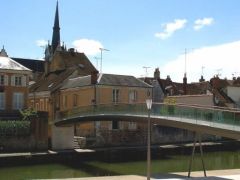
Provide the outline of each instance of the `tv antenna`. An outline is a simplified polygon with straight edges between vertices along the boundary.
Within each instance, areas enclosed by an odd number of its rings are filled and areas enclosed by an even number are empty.
[[[143,66],[143,67],[145,70],[145,77],[149,76],[148,75],[148,69],[152,67]]]
[[[222,68],[218,69],[216,69],[217,73],[216,75],[217,75],[218,77],[222,75],[220,73],[222,70]]]

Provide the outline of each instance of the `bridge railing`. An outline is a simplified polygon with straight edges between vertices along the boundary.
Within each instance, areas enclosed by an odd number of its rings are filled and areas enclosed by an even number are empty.
[[[235,126],[240,126],[240,110],[236,109],[229,109],[231,110],[216,107],[212,107],[193,105],[175,104],[153,103],[151,111],[151,116],[173,117],[177,118],[181,121],[188,119],[195,120],[195,124],[204,121],[210,123],[217,123]],[[132,115],[147,116],[147,111],[146,104],[104,104],[96,105],[81,107],[73,108],[73,109],[61,112],[61,120],[67,119],[74,118],[82,116],[103,115]]]

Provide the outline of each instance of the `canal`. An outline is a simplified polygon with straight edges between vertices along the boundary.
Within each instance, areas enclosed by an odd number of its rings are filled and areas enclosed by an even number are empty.
[[[0,163],[0,179],[4,179],[18,180],[25,179],[66,178],[83,177],[100,176],[123,175],[146,175],[146,152],[142,150],[138,151],[133,150],[127,151],[112,151],[110,150],[102,152],[85,154],[73,153],[61,154],[46,156],[37,156],[5,159],[1,159]],[[153,150],[152,155],[152,174],[154,175],[171,172],[184,172],[188,170],[188,165],[191,153],[190,149],[180,149],[171,150],[167,149],[165,150]],[[240,151],[235,148],[225,149],[223,150],[218,148],[217,150],[210,148],[204,154],[204,158],[206,169],[208,170],[231,169],[240,168]],[[202,170],[201,160],[199,154],[196,154],[194,161],[193,168],[194,171]]]

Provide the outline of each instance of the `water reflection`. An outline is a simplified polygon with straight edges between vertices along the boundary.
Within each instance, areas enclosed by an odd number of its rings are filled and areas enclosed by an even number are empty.
[[[37,159],[26,159],[22,161],[9,164],[1,164],[0,173],[0,179],[9,179],[13,180],[18,179],[65,178],[96,176],[125,175],[133,174],[138,175],[146,175],[146,155],[144,151],[140,152],[124,152],[120,153],[118,152],[110,151],[103,153],[91,155],[87,158],[79,155],[66,156],[62,155],[56,158],[43,160]],[[159,174],[171,172],[184,172],[188,170],[188,165],[190,157],[184,151],[183,155],[168,155],[163,151],[153,152],[152,171],[153,176],[158,176]],[[240,168],[240,151],[227,151],[223,152],[210,152],[204,154],[204,159],[207,170],[228,169]],[[202,170],[201,160],[198,153],[195,157],[193,164],[193,171],[197,171]]]

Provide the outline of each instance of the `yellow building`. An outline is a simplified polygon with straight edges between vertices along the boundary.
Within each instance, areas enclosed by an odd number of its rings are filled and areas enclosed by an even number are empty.
[[[80,76],[68,79],[61,88],[60,93],[60,112],[73,111],[76,109],[86,108],[86,106],[95,106],[102,105],[115,106],[129,104],[134,104],[145,103],[145,101],[149,95],[151,96],[152,91],[152,87],[144,82],[132,76],[109,74],[94,74],[86,76]],[[145,124],[138,123],[134,122],[112,121],[97,121],[95,122],[79,122],[75,127],[75,135],[83,137],[95,137],[97,142],[97,138],[101,138],[104,142],[97,145],[112,144],[120,144],[124,143],[122,139],[113,138],[112,137],[110,143],[108,139],[114,135],[112,134],[118,134],[117,137],[125,136],[128,140],[132,138],[126,135],[126,133],[133,133],[141,129],[145,129]]]

